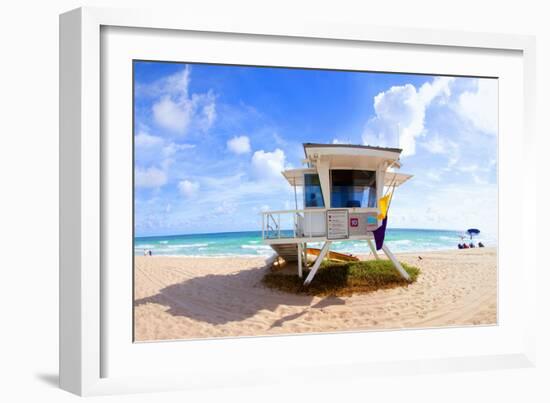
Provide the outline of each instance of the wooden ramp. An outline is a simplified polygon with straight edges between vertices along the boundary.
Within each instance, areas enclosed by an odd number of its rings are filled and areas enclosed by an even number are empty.
[[[359,258],[350,254],[340,253],[332,251],[328,251],[327,258],[332,260],[341,261],[359,261]],[[307,248],[307,254],[312,255],[319,256],[321,250],[316,248]]]
[[[274,244],[270,245],[275,252],[287,262],[296,262],[298,254],[298,245],[295,243],[286,243],[284,244]],[[359,258],[350,254],[334,252],[335,251],[329,251],[326,258],[333,260],[346,262],[353,261],[359,261]],[[316,248],[307,248],[307,255],[319,256],[321,250]]]

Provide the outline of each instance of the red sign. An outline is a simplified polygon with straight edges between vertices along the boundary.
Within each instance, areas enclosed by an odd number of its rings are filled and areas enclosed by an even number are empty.
[[[359,225],[359,219],[357,218],[350,218],[350,226],[353,227],[358,227]]]

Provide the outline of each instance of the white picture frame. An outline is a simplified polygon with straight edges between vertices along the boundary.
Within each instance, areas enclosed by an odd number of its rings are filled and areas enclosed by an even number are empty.
[[[102,212],[106,188],[105,151],[102,141],[101,80],[102,30],[106,27],[165,30],[186,32],[252,36],[257,40],[334,41],[335,47],[340,43],[375,43],[381,47],[392,45],[470,50],[475,52],[510,51],[521,57],[523,100],[521,133],[514,134],[522,149],[521,161],[534,160],[535,150],[535,61],[535,39],[529,36],[348,25],[309,21],[231,20],[214,20],[156,10],[124,10],[97,8],[81,8],[61,15],[60,20],[60,384],[63,389],[81,395],[125,393],[279,382],[302,382],[306,371],[309,378],[324,381],[377,374],[391,375],[447,371],[527,367],[535,364],[535,318],[525,314],[521,322],[513,323],[514,340],[497,352],[471,351],[467,353],[434,351],[430,354],[374,361],[358,356],[351,360],[335,361],[322,365],[313,360],[308,366],[289,361],[283,371],[272,361],[259,362],[258,352],[271,350],[288,339],[282,337],[204,340],[193,346],[194,351],[212,350],[236,359],[241,351],[248,351],[243,363],[231,367],[221,365],[206,377],[207,365],[193,376],[185,370],[198,363],[200,355],[190,355],[186,362],[166,365],[173,370],[158,376],[124,374],[124,368],[111,377],[105,367],[106,357],[113,353],[106,347],[110,342],[105,334],[105,317],[109,316],[108,291],[104,283],[105,249],[102,226],[107,218]],[[518,300],[525,312],[535,312],[536,266],[536,216],[524,191],[521,197],[519,240],[514,250],[521,264],[522,281],[518,283]],[[292,342],[296,352],[318,342],[331,343],[338,335],[292,337]],[[376,332],[376,336],[354,333],[346,336],[350,342],[359,343],[365,337],[398,339],[398,332]],[[531,198],[536,190],[536,173],[520,176],[521,188],[529,189]],[[501,145],[499,175],[511,162],[509,149]],[[434,343],[444,331],[430,330],[423,334],[411,333],[408,337],[423,337]],[[184,348],[175,343],[161,343],[164,355]],[[481,336],[489,342],[499,332],[487,328]],[[446,341],[468,336],[458,328]],[[499,261],[508,260],[510,251],[499,249]],[[500,206],[501,218],[507,211],[507,206]],[[252,371],[252,362],[263,371]],[[156,354],[152,346],[145,354]],[[523,341],[517,342],[520,333]],[[509,232],[499,232],[501,237]]]

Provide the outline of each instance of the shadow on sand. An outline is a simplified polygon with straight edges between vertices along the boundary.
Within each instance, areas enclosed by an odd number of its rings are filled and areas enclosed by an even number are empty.
[[[341,305],[345,305],[345,301],[339,297],[328,296],[323,299],[315,304],[308,306],[300,312],[285,316],[277,320],[272,324],[270,328],[281,327],[287,322],[297,319],[311,311],[313,309],[322,309],[330,306]]]
[[[297,295],[271,290],[261,284],[261,280],[268,269],[258,267],[247,270],[243,270],[233,274],[211,274],[194,278],[163,288],[155,295],[133,301],[135,307],[150,303],[158,304],[167,307],[166,312],[174,316],[185,317],[215,325],[247,319],[264,310],[273,311],[280,305],[300,307],[304,308],[302,312],[284,317],[273,323],[272,327],[282,326],[284,322],[298,318],[312,309],[321,309],[333,305],[343,305],[345,301],[336,297],[327,297],[311,306],[314,297],[306,295]]]

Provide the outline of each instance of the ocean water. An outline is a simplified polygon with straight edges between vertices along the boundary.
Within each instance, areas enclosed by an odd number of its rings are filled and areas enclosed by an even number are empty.
[[[260,231],[250,231],[246,232],[240,232],[144,237],[136,237],[134,244],[134,254],[143,255],[145,250],[150,250],[153,255],[201,257],[216,257],[239,256],[247,257],[270,256],[274,253],[269,245],[263,244]],[[461,236],[465,233],[460,231],[417,229],[387,229],[385,242],[393,252],[417,252],[452,249],[456,249]],[[356,254],[367,254],[371,252],[365,241],[333,241],[331,250]],[[496,238],[482,235],[475,238],[474,242],[481,241],[487,246],[496,246]],[[320,244],[308,243],[312,247],[320,247]]]

